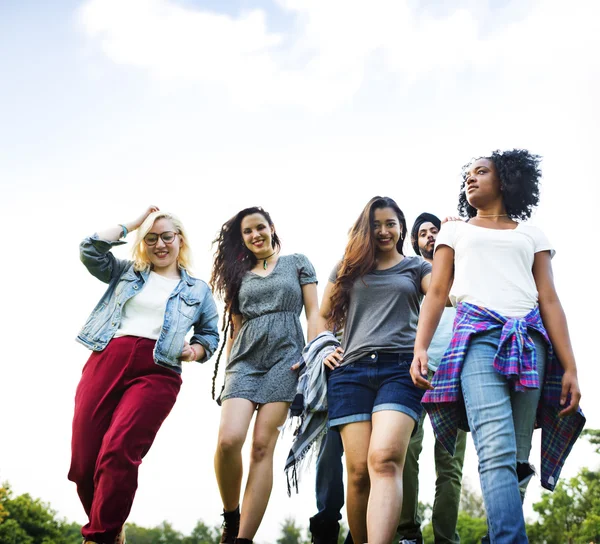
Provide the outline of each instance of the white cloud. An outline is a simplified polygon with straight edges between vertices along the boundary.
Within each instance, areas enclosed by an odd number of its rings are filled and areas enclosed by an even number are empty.
[[[299,105],[310,110],[326,111],[349,103],[363,84],[369,59],[382,53],[387,71],[410,84],[432,73],[437,80],[452,79],[462,70],[498,71],[518,84],[522,78],[544,78],[547,72],[562,70],[566,78],[581,73],[583,64],[596,63],[593,52],[600,48],[600,35],[596,28],[600,13],[600,5],[592,0],[580,0],[568,5],[562,2],[535,0],[526,16],[506,26],[494,25],[494,13],[480,14],[461,7],[443,18],[413,11],[408,0],[372,0],[367,4],[357,0],[306,1],[298,0],[278,0],[279,7],[296,21],[285,34],[271,32],[266,25],[266,13],[259,9],[243,12],[236,17],[180,6],[170,0],[87,0],[80,12],[80,19],[87,34],[99,42],[104,53],[115,62],[144,68],[154,78],[173,84],[190,81],[223,86],[237,104],[252,108],[267,104]]]

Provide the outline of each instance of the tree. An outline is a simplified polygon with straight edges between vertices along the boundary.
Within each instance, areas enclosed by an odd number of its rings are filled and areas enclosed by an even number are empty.
[[[592,429],[586,429],[581,433],[581,437],[587,438],[587,439],[591,444],[596,446],[596,453],[600,454],[600,430]]]
[[[181,544],[219,544],[221,537],[221,531],[219,527],[209,527],[203,521],[198,521],[190,536],[184,538]]]
[[[297,525],[294,518],[289,517],[284,520],[281,526],[281,536],[277,539],[276,544],[303,544],[304,542],[301,532],[301,528]]]
[[[461,489],[460,506],[459,505],[460,511],[473,518],[485,518],[486,516],[485,508],[483,498],[475,489],[473,489],[467,480],[463,480]]]
[[[553,493],[545,492],[539,502],[533,505],[534,510],[538,513],[539,517],[538,521],[528,525],[527,529],[531,544],[555,544],[587,542],[600,542],[600,472],[583,468],[576,477],[560,482]],[[581,436],[588,439],[590,443],[596,446],[596,452],[600,454],[600,430],[589,429],[584,431]]]
[[[70,544],[81,541],[78,535],[75,541],[72,531],[72,525],[56,519],[56,513],[45,503],[38,499],[34,499],[28,494],[24,494],[14,497],[11,489],[8,483],[4,483],[0,489],[0,542],[11,544]]]
[[[528,525],[528,534],[532,543],[547,544],[557,544],[585,542],[600,542],[600,473],[583,468],[578,475],[566,482],[560,481],[553,493],[545,492],[539,502],[533,505],[534,510],[539,514],[539,521]]]

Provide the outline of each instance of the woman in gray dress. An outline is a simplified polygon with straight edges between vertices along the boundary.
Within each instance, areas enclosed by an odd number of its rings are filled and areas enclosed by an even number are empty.
[[[308,259],[302,254],[280,255],[280,242],[269,214],[260,207],[252,207],[241,211],[224,224],[215,242],[217,246],[211,280],[213,291],[225,300],[225,312],[223,323],[225,331],[227,363],[224,386],[220,396],[222,407],[217,449],[215,456],[215,471],[223,503],[224,524],[221,543],[251,544],[265,512],[272,487],[273,471],[273,455],[280,428],[285,421],[289,406],[295,395],[298,376],[290,367],[299,359],[305,341],[299,319],[303,306],[306,314],[309,342],[317,334],[318,304],[315,271]],[[256,411],[248,478],[240,512],[239,506],[243,469],[241,452],[251,420]]]

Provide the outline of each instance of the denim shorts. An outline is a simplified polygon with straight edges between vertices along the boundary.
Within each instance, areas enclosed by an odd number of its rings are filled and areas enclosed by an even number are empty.
[[[329,426],[334,427],[350,423],[371,420],[372,413],[385,410],[391,410],[404,413],[414,419],[417,424],[422,413],[421,399],[425,391],[414,386],[409,370],[413,357],[412,353],[373,352],[358,360],[330,371],[327,391]]]

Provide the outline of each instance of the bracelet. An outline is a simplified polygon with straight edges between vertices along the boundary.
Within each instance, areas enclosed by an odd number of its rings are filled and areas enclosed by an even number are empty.
[[[122,229],[122,234],[120,238],[124,238],[127,236],[128,232],[128,230],[124,224],[119,224],[119,225]]]

